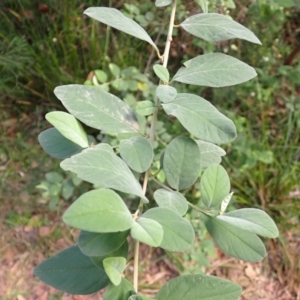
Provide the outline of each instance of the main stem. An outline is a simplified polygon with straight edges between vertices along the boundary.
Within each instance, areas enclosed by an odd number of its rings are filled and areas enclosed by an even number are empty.
[[[173,0],[172,5],[171,17],[170,18],[168,34],[165,47],[163,58],[163,67],[167,67],[172,39],[173,30],[176,11],[176,4],[177,0]],[[134,258],[134,264],[133,283],[136,293],[138,293],[138,286],[139,252],[139,241],[135,241]],[[149,138],[152,145],[155,137],[155,128],[157,120],[158,108],[152,116]],[[146,193],[150,171],[150,167],[146,172],[143,184],[143,190],[144,196]],[[136,219],[143,209],[143,202],[141,201],[137,210],[135,214]],[[157,108],[159,104],[159,100],[156,96],[155,103]]]

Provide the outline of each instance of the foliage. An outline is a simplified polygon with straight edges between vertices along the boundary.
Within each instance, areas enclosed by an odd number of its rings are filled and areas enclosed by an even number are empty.
[[[72,294],[89,294],[108,286],[105,298],[112,299],[110,295],[116,293],[120,299],[149,299],[138,294],[139,242],[168,251],[182,252],[194,246],[195,234],[191,221],[185,217],[188,206],[198,213],[197,218],[201,220],[219,248],[229,255],[246,261],[255,262],[261,261],[266,256],[266,249],[258,235],[273,238],[278,237],[278,230],[272,219],[261,210],[249,208],[225,212],[231,198],[229,177],[225,169],[219,164],[224,154],[222,148],[216,145],[232,142],[236,136],[235,124],[208,101],[196,95],[178,92],[177,86],[181,83],[212,87],[225,87],[245,82],[256,76],[255,69],[235,58],[221,53],[210,53],[197,56],[185,62],[172,78],[167,67],[176,11],[176,1],[157,0],[155,4],[159,7],[171,6],[169,28],[164,54],[162,56],[157,45],[140,25],[114,8],[94,7],[86,10],[86,14],[103,23],[149,43],[157,54],[161,64],[156,64],[153,68],[160,84],[143,105],[134,103],[130,106],[124,101],[99,87],[73,84],[56,87],[54,93],[70,114],[55,111],[46,116],[54,127],[40,134],[39,142],[49,155],[63,159],[60,168],[73,172],[81,179],[93,184],[94,189],[83,194],[67,209],[63,216],[64,223],[82,230],[77,244],[63,251],[45,261],[35,268],[35,274],[47,284]],[[241,287],[234,283],[215,277],[199,274],[180,276],[171,280],[162,287],[156,296],[156,300],[177,299],[237,299],[241,293]],[[209,42],[228,40],[238,37],[260,44],[258,38],[246,28],[234,21],[221,15],[204,13],[187,19],[177,26],[196,36],[198,31],[202,32],[201,38]],[[166,117],[159,127],[158,119],[164,114],[175,119],[186,129],[185,133],[170,140],[168,136],[161,140],[160,131],[167,122]],[[128,236],[134,245],[134,266],[133,285],[122,276],[128,266]],[[101,131],[101,135],[111,137],[114,142],[104,138],[98,144],[90,143],[83,127],[79,121]],[[189,201],[188,193],[191,188],[199,189],[200,195],[195,204]],[[105,72],[94,73],[100,83],[106,81]],[[119,77],[120,71],[114,64],[110,70],[115,77]],[[158,206],[153,205],[153,197]]]

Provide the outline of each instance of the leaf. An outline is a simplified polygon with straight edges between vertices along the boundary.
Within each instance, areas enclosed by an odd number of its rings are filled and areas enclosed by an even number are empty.
[[[122,278],[122,274],[125,269],[126,265],[126,259],[123,257],[111,257],[104,259],[103,263],[104,269],[107,275],[113,284],[117,286],[121,283]]]
[[[226,153],[221,147],[220,147],[211,143],[206,142],[204,141],[196,140],[195,142],[197,143],[200,150],[201,156],[201,167],[202,169],[206,169],[209,165],[214,164],[220,164],[222,160],[221,157],[227,154]]]
[[[209,233],[212,237],[220,249],[227,254],[234,257],[245,261],[254,262],[259,262],[264,258],[266,254],[266,250],[264,245],[260,239],[257,235],[244,230],[238,227],[232,225],[222,220],[205,215],[203,215],[203,219],[206,227]]]
[[[201,199],[208,208],[220,206],[224,198],[229,194],[230,190],[230,181],[227,173],[225,169],[220,165],[212,164],[205,170],[201,178],[200,185]]]
[[[96,87],[72,84],[74,85],[70,85],[60,86],[55,88],[54,92],[57,97],[71,114],[85,124],[91,127],[108,132],[117,133],[121,133],[130,132],[137,133],[139,128],[136,117],[130,107],[119,98]]]
[[[107,66],[109,66],[109,69],[112,74],[115,78],[119,76],[121,71],[120,68],[115,64],[111,63]]]
[[[246,40],[256,44],[262,45],[261,44],[260,40],[255,36],[253,32],[248,29],[237,22],[224,15],[215,13],[202,13],[190,17],[180,24],[183,29],[193,35],[202,39],[206,41],[213,42],[218,42],[231,39],[238,38]]]
[[[79,153],[83,150],[83,148],[67,139],[55,128],[50,128],[40,133],[38,137],[39,142],[46,153],[55,158],[61,159],[65,159]]]
[[[171,142],[166,148],[164,153],[163,164],[163,169],[166,176],[167,181],[172,188],[181,190],[189,187],[194,184],[199,175],[201,166],[200,153],[199,149],[196,143],[192,139],[183,136],[179,136],[171,141]]]
[[[126,279],[122,277],[121,282],[118,286],[116,286],[112,284],[109,285],[105,294],[103,300],[111,300],[115,299],[122,300],[128,300],[131,295],[135,293],[133,285]]]
[[[167,68],[161,65],[157,64],[156,63],[153,67],[154,71],[158,78],[162,80],[164,82],[169,82],[170,76]]]
[[[198,56],[184,63],[185,67],[180,68],[173,78],[173,80],[184,83],[212,87],[220,87],[231,86],[248,81],[257,75],[255,69],[233,57],[220,53],[211,53]]]
[[[159,85],[156,90],[156,94],[160,101],[164,103],[168,103],[175,99],[175,98],[177,95],[177,91],[174,87],[167,85]]]
[[[158,7],[162,7],[170,5],[172,2],[172,0],[156,0],[155,5]]]
[[[245,209],[240,209],[229,212],[221,216],[218,216],[217,218],[244,230],[266,237],[271,238],[277,238],[279,234],[277,226],[267,213],[261,210],[252,208],[243,208]]]
[[[105,256],[113,252],[122,246],[127,238],[129,232],[127,231],[116,232],[102,233],[98,233],[85,231],[81,231],[78,240],[78,245],[83,254],[90,256]]]
[[[47,114],[46,113],[46,118],[64,137],[68,139],[74,143],[79,145],[80,147],[85,148],[89,147],[88,139],[86,134],[82,126],[73,116],[69,114],[64,112],[57,111],[55,112],[51,112]]]
[[[230,194],[228,195],[223,199],[221,204],[220,213],[222,214],[226,211],[227,207],[229,204],[231,199],[234,192],[230,192],[232,193],[228,193]]]
[[[94,73],[97,79],[100,83],[104,83],[107,82],[107,74],[102,70],[95,70]]]
[[[131,228],[134,222],[130,212],[118,194],[111,190],[107,189],[98,189],[87,192],[77,199],[66,211],[63,216],[63,221],[67,224],[73,227],[92,232],[98,232],[102,233],[111,232],[125,231]]]
[[[126,193],[136,195],[143,198],[145,202],[149,201],[145,197],[139,183],[123,160],[116,155],[110,145],[102,143],[92,148],[88,148],[81,153],[63,161],[60,165],[64,170],[69,170],[77,174],[77,176],[81,179],[94,184],[95,186],[100,187],[111,188]]]
[[[139,137],[133,137],[127,140],[123,140],[120,144],[120,154],[122,158],[127,164],[130,168],[137,172],[142,173],[148,169],[152,163],[154,154],[153,149],[150,143],[147,139],[137,136]]]
[[[184,127],[192,134],[198,138],[207,142],[217,143],[218,144],[232,142],[236,136],[236,129],[234,123],[229,119],[218,111],[211,103],[200,97],[192,94],[180,93],[173,101],[162,105],[167,114],[175,116]]]
[[[64,179],[62,175],[56,172],[49,172],[45,174],[45,177],[47,181],[54,184],[58,184],[62,182]]]
[[[131,19],[127,17],[118,10],[113,8],[103,7],[90,7],[84,11],[84,15],[85,14],[92,18],[109,26],[119,30],[149,43],[157,50],[157,47],[146,31],[137,23]]]
[[[79,246],[72,246],[39,264],[34,270],[34,274],[42,281],[55,288],[71,294],[80,294],[84,295],[93,293],[107,286],[110,282],[104,271],[96,267],[92,262],[89,257],[82,254],[78,247]]]
[[[157,109],[157,108],[152,101],[146,100],[144,101],[142,101],[138,102],[135,108],[135,111],[139,114],[143,116],[145,116],[152,115]]]
[[[159,207],[169,208],[177,213],[182,216],[187,212],[188,208],[188,204],[186,199],[181,193],[173,191],[169,191],[164,189],[159,189],[154,192],[154,198]]]
[[[195,236],[194,230],[191,224],[185,219],[175,212],[167,208],[161,208],[159,207],[150,209],[143,214],[142,217],[151,219],[156,221],[162,226],[163,230],[163,239],[160,245],[161,248],[171,251],[183,251],[189,249],[193,245]]]
[[[161,244],[163,237],[163,229],[161,225],[157,222],[155,220],[149,219],[142,217],[140,217],[133,225],[131,229],[131,235],[134,239],[153,247],[157,247]]]
[[[165,284],[159,291],[157,295],[157,300],[175,300],[179,299],[190,300],[231,300],[238,299],[242,292],[242,288],[238,285],[234,283],[224,279],[213,276],[209,276],[197,274],[198,275],[186,275],[177,277],[172,279]]]

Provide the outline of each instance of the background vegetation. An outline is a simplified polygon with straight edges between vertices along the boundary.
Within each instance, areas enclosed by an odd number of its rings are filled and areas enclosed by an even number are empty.
[[[37,135],[49,126],[44,119],[44,114],[52,110],[63,109],[53,95],[53,88],[61,84],[91,82],[95,70],[103,70],[107,77],[103,82],[122,98],[138,100],[145,99],[145,90],[151,87],[148,81],[154,75],[149,72],[155,59],[146,43],[116,32],[83,16],[82,11],[90,6],[113,6],[121,9],[147,29],[162,48],[166,36],[165,17],[168,12],[156,9],[151,1],[106,1],[86,0],[59,1],[3,0],[0,5],[0,117],[0,176],[1,180],[0,197],[1,211],[0,215],[1,247],[0,295],[5,299],[29,299],[36,296],[41,299],[79,299],[60,294],[38,283],[31,274],[32,268],[43,258],[60,250],[70,243],[76,233],[62,227],[60,220],[61,213],[76,196],[78,189],[89,189],[58,169],[58,163],[47,156],[38,145]],[[254,267],[235,261],[230,261],[216,253],[203,228],[198,228],[200,246],[193,252],[184,254],[190,262],[183,265],[181,257],[162,253],[149,253],[144,249],[144,261],[154,260],[153,266],[145,270],[144,289],[150,282],[159,284],[164,277],[170,277],[179,272],[205,272],[232,278],[237,281],[246,278],[244,299],[299,299],[299,256],[300,250],[299,233],[300,189],[299,185],[300,157],[300,3],[296,0],[218,1],[210,1],[212,10],[231,15],[236,20],[255,32],[264,45],[258,46],[235,40],[208,46],[178,30],[172,46],[170,66],[176,68],[189,57],[212,50],[229,53],[255,67],[259,74],[258,78],[240,86],[219,89],[183,87],[210,100],[234,120],[238,130],[238,138],[226,148],[227,155],[222,164],[230,170],[235,207],[257,206],[267,210],[276,221],[281,231],[281,239],[269,241],[269,255],[265,262]],[[135,90],[125,90],[112,83],[119,67],[121,71],[129,66],[133,66],[147,75],[142,86],[137,86]],[[201,11],[196,1],[181,1],[178,23],[186,16]],[[174,136],[180,133],[181,127],[173,119],[172,126],[162,133]],[[63,191],[63,186],[72,179],[73,189],[67,196]],[[44,183],[43,195],[35,187]],[[258,295],[258,290],[267,290],[266,294]],[[89,132],[95,137],[99,133]]]

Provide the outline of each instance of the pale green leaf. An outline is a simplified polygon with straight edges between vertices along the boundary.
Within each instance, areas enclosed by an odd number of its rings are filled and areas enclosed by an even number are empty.
[[[135,111],[139,114],[143,116],[145,116],[152,115],[157,109],[157,108],[152,101],[146,100],[144,101],[142,101],[138,102],[135,108]]]
[[[121,71],[119,67],[115,64],[113,63],[111,63],[107,66],[109,66],[109,69],[112,74],[114,77],[118,77],[120,75]]]
[[[74,84],[75,85],[66,85],[55,88],[54,92],[57,97],[72,115],[73,115],[83,123],[94,128],[108,132],[117,133],[134,132],[138,132],[139,127],[135,115],[129,106],[117,97],[98,88],[94,87]]]
[[[200,274],[195,275],[186,275],[177,277],[172,279],[165,284],[159,291],[157,295],[157,300],[175,300],[179,299],[190,300],[237,300],[242,292],[242,288],[238,285],[230,281],[220,278],[213,276],[208,276]]]
[[[222,201],[220,209],[220,213],[223,214],[226,210],[229,204],[231,199],[234,192],[232,192],[228,194]]]
[[[167,85],[159,85],[156,90],[156,94],[160,101],[164,103],[168,103],[175,99],[175,98],[177,95],[177,91],[174,87]]]
[[[94,265],[88,256],[86,256],[79,250],[78,246],[73,246],[66,249],[38,265],[34,270],[34,275],[47,284],[59,290],[72,294],[78,294],[82,295],[94,293],[107,286],[110,282],[105,272]]]
[[[167,114],[175,116],[186,129],[197,138],[205,141],[219,144],[233,141],[236,136],[236,129],[234,123],[229,119],[218,111],[211,103],[196,95],[184,93],[179,93],[174,101],[162,105]]]
[[[94,73],[97,79],[100,83],[103,83],[107,82],[107,74],[102,70],[95,70]]]
[[[150,209],[143,214],[142,217],[151,219],[156,221],[162,226],[163,230],[163,239],[160,245],[161,248],[171,251],[183,251],[189,249],[193,245],[195,236],[194,230],[192,226],[188,221],[172,210],[165,208],[161,208],[159,207]]]
[[[78,240],[78,245],[83,254],[90,256],[104,256],[109,254],[120,248],[125,241],[129,233],[128,231],[115,232],[103,233],[98,233],[85,231],[81,231]]]
[[[156,0],[155,5],[158,7],[162,7],[170,5],[172,2],[172,0]]]
[[[184,30],[195,36],[207,41],[212,42],[218,42],[231,39],[237,38],[246,40],[251,42],[257,44],[261,45],[261,43],[254,33],[242,25],[237,22],[233,20],[229,17],[221,14],[213,13],[203,13],[195,15],[188,18],[182,23],[180,25]]]
[[[104,269],[107,275],[113,284],[117,286],[121,283],[122,278],[122,274],[125,269],[126,265],[126,259],[123,257],[111,257],[104,259],[103,263]]]
[[[200,153],[199,149],[196,143],[192,139],[183,136],[179,136],[171,141],[171,142],[166,148],[164,153],[163,162],[163,169],[166,176],[167,181],[172,188],[181,190],[189,187],[194,184],[199,175],[201,166]]]
[[[137,136],[139,137],[133,137],[127,140],[123,140],[120,144],[120,154],[122,158],[127,164],[130,168],[137,172],[142,173],[146,171],[150,166],[153,160],[154,153],[152,147],[150,143],[147,139]]]
[[[83,150],[83,148],[67,139],[55,128],[50,128],[40,133],[38,137],[39,142],[46,153],[55,158],[61,159],[65,159],[79,153]]]
[[[63,216],[63,221],[70,226],[86,231],[103,233],[112,232],[125,231],[131,228],[134,222],[130,212],[124,202],[117,193],[108,189],[96,189],[88,192],[79,197],[66,211]]]
[[[168,208],[183,216],[187,212],[188,208],[188,203],[186,199],[181,193],[173,191],[169,191],[164,189],[159,189],[154,192],[154,198],[159,207],[163,207]]]
[[[248,81],[257,75],[255,69],[243,62],[233,57],[220,53],[211,53],[198,56],[184,63],[185,67],[180,68],[173,78],[173,80],[184,83],[212,87],[220,87],[231,86]]]
[[[110,284],[107,289],[105,294],[103,300],[128,300],[131,295],[135,294],[135,291],[133,285],[127,279],[123,278],[122,277],[121,282],[118,286],[113,285],[115,284]]]
[[[203,215],[203,219],[206,227],[209,233],[212,237],[220,249],[227,254],[234,257],[245,261],[254,262],[259,262],[264,258],[266,254],[266,250],[264,245],[258,236],[255,234],[230,224],[222,220],[205,215]]]
[[[201,199],[205,205],[209,208],[214,208],[220,206],[224,198],[229,194],[230,190],[230,182],[229,177],[225,169],[220,165],[212,164],[205,170],[201,178],[200,185]]]
[[[68,139],[74,143],[79,145],[80,147],[85,148],[89,146],[88,139],[86,134],[81,124],[71,115],[67,113],[59,111],[54,111],[56,112],[51,112],[47,114],[45,116],[48,122],[50,122],[64,137]]]
[[[94,19],[109,26],[119,30],[140,39],[145,41],[152,45],[156,50],[157,47],[151,38],[145,30],[137,23],[131,19],[127,17],[118,10],[114,8],[102,7],[90,7],[84,11],[84,15],[85,14]]]
[[[158,78],[162,80],[164,82],[169,82],[170,76],[167,68],[161,65],[157,64],[156,63],[153,67],[153,69]]]
[[[243,209],[235,210],[227,213],[221,216],[218,216],[219,219],[224,221],[237,227],[242,229],[265,237],[272,238],[277,238],[279,234],[278,229],[275,223],[268,214],[261,210],[252,208],[245,208]]]
[[[89,148],[74,156],[61,162],[61,167],[65,170],[69,170],[77,174],[78,178],[94,184],[95,186],[100,187],[111,188],[126,193],[136,195],[143,198],[145,202],[149,201],[144,196],[141,186],[132,173],[124,161],[116,155],[110,145],[106,144],[99,144],[93,148]]]

